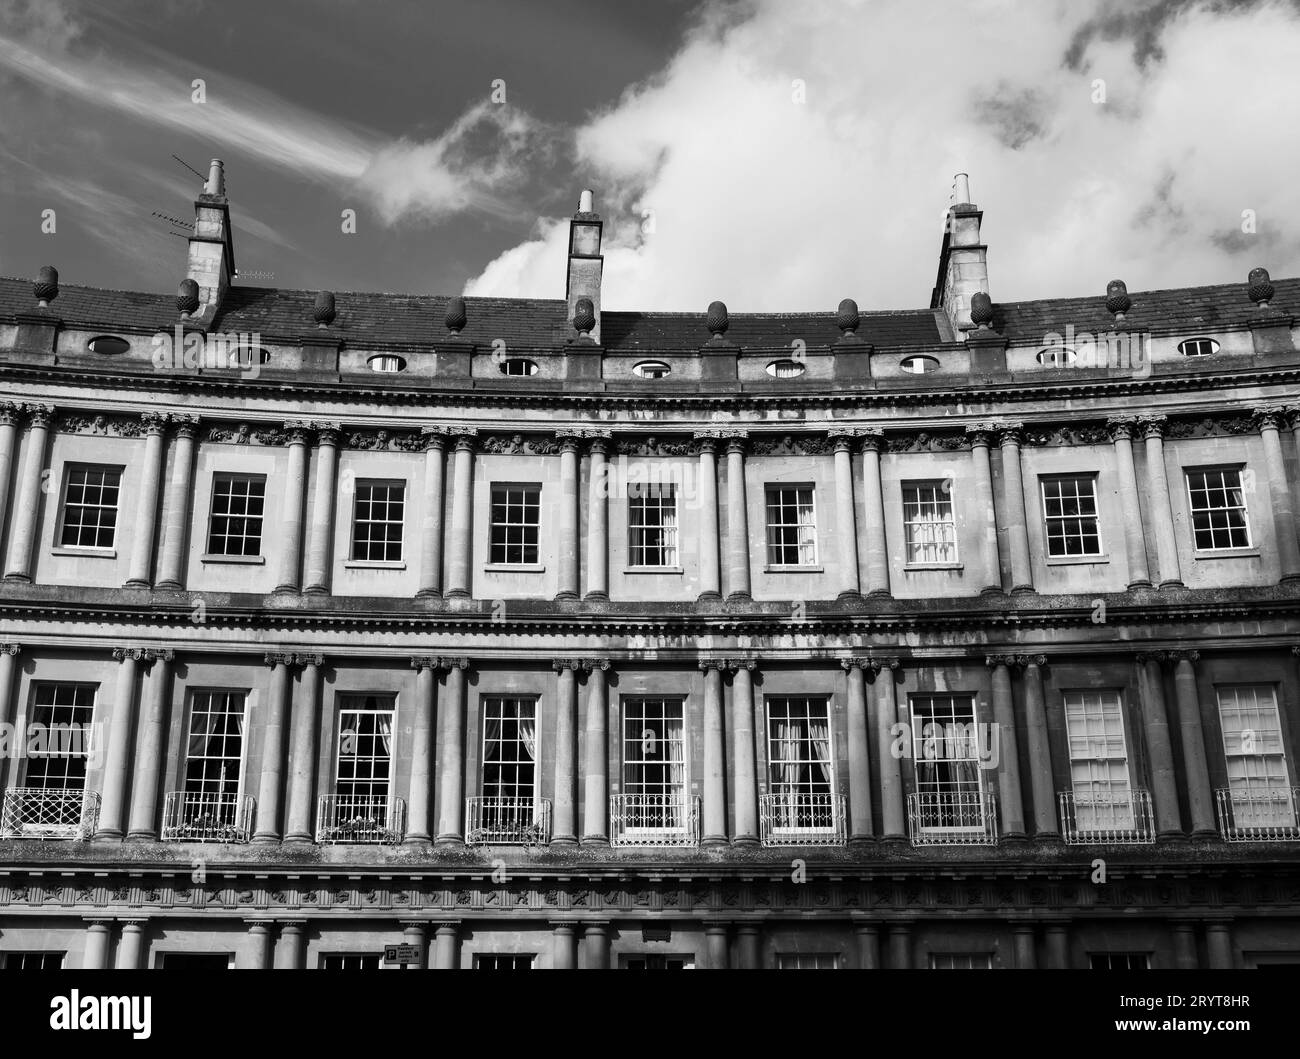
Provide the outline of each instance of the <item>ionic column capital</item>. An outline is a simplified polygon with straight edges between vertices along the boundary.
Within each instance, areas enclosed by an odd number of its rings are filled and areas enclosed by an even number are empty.
[[[1175,650],[1166,652],[1167,660],[1177,663],[1183,662],[1194,663],[1200,659],[1200,652],[1196,650]]]
[[[113,648],[111,657],[120,662],[130,661],[139,662],[143,661],[148,653],[145,648]]]
[[[1041,654],[1036,654],[1034,655],[1022,655],[1017,657],[1018,664],[1027,668],[1032,667],[1041,667],[1046,665],[1048,661],[1047,655]]]
[[[414,656],[410,658],[411,667],[418,671],[425,669],[432,671],[438,669],[439,661],[436,656]]]
[[[562,672],[567,670],[576,672],[584,667],[584,660],[575,658],[568,658],[566,659],[553,659],[551,663],[552,669],[557,672]]]
[[[1134,653],[1135,661],[1139,664],[1155,663],[1159,664],[1167,658],[1167,652],[1160,650],[1143,650]]]
[[[439,656],[437,659],[438,667],[442,669],[453,670],[453,669],[466,670],[469,665],[469,661],[467,657],[461,656]]]
[[[290,666],[294,664],[295,656],[293,653],[285,652],[266,652],[264,655],[264,665],[274,667],[278,665]]]
[[[300,667],[306,667],[313,666],[320,667],[324,662],[324,658],[323,654],[317,653],[310,653],[306,654],[295,654],[293,657],[293,665]]]
[[[1008,668],[1015,668],[1019,663],[1017,656],[1010,654],[993,654],[986,656],[985,662],[986,666],[995,668],[999,666],[1004,666]]]
[[[151,648],[144,651],[144,655],[148,662],[159,661],[170,663],[174,661],[175,655],[175,651],[170,648]]]
[[[15,656],[19,654],[22,649],[22,645],[14,642],[0,643],[0,654]]]
[[[715,670],[720,673],[725,672],[728,668],[729,662],[725,659],[707,659],[698,661],[698,669],[705,672]]]

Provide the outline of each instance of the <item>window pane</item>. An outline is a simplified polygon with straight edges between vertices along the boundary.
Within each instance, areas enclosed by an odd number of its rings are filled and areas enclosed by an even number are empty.
[[[113,467],[69,465],[67,469],[60,546],[67,547],[111,548],[114,542],[121,469]]]

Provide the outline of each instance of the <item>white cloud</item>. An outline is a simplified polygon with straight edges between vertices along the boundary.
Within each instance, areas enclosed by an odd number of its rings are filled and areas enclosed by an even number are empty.
[[[716,297],[737,309],[828,309],[849,295],[870,308],[928,305],[952,173],[969,171],[975,200],[984,208],[993,297],[1003,301],[1104,291],[1106,280],[1124,277],[1131,290],[1241,280],[1253,263],[1292,273],[1300,261],[1300,195],[1292,175],[1300,161],[1300,144],[1285,132],[1300,121],[1300,100],[1292,84],[1300,56],[1300,24],[1290,3],[1265,2],[1219,11],[1197,2],[1117,5],[1104,0],[1039,3],[873,0],[807,3],[755,0],[745,18],[733,7],[711,9],[659,76],[633,89],[577,131],[578,164],[593,182],[606,224],[604,303],[609,308],[702,309]],[[491,262],[466,290],[480,294],[557,296],[563,292],[565,225],[554,222]],[[1259,234],[1240,233],[1243,209],[1258,211]],[[640,210],[654,210],[654,234],[640,231]],[[1106,79],[1107,103],[1092,102],[1096,78]],[[793,101],[795,78],[806,85],[806,103]],[[1079,62],[1064,61],[1074,43]]]

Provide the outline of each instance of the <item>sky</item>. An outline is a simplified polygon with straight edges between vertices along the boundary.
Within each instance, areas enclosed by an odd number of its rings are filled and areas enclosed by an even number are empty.
[[[184,232],[153,213],[190,221],[201,181],[172,155],[205,174],[210,157],[225,161],[240,284],[289,288],[563,298],[567,221],[587,186],[605,223],[604,309],[701,311],[717,298],[736,311],[830,311],[846,296],[870,310],[928,306],[954,173],[966,172],[983,217],[994,301],[1102,294],[1109,279],[1125,279],[1130,291],[1240,281],[1258,264],[1280,277],[1300,272],[1300,0],[564,0],[0,0],[0,276],[34,277],[41,265],[56,265],[65,283],[165,293],[185,275]]]

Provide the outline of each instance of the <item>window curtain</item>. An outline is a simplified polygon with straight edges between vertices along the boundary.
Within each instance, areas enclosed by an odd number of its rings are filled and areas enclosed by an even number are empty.
[[[796,821],[796,805],[800,767],[799,763],[800,727],[793,722],[781,721],[776,723],[776,730],[772,748],[775,785],[780,798],[777,804],[777,826],[786,827],[794,826]]]
[[[686,775],[685,764],[684,719],[671,717],[664,720],[664,740],[668,750],[669,776],[672,790],[666,805],[665,822],[669,827],[678,828],[685,826]]]
[[[536,723],[532,713],[531,705],[520,708],[518,724],[519,741],[530,762],[536,763]],[[527,781],[530,789],[533,785],[533,778],[531,773]],[[532,793],[531,788],[525,797],[531,799]]]
[[[829,750],[829,725],[825,722],[815,720],[810,722],[810,739],[814,750],[816,771],[820,774],[820,783],[825,786],[825,793],[830,793],[831,772]]]

